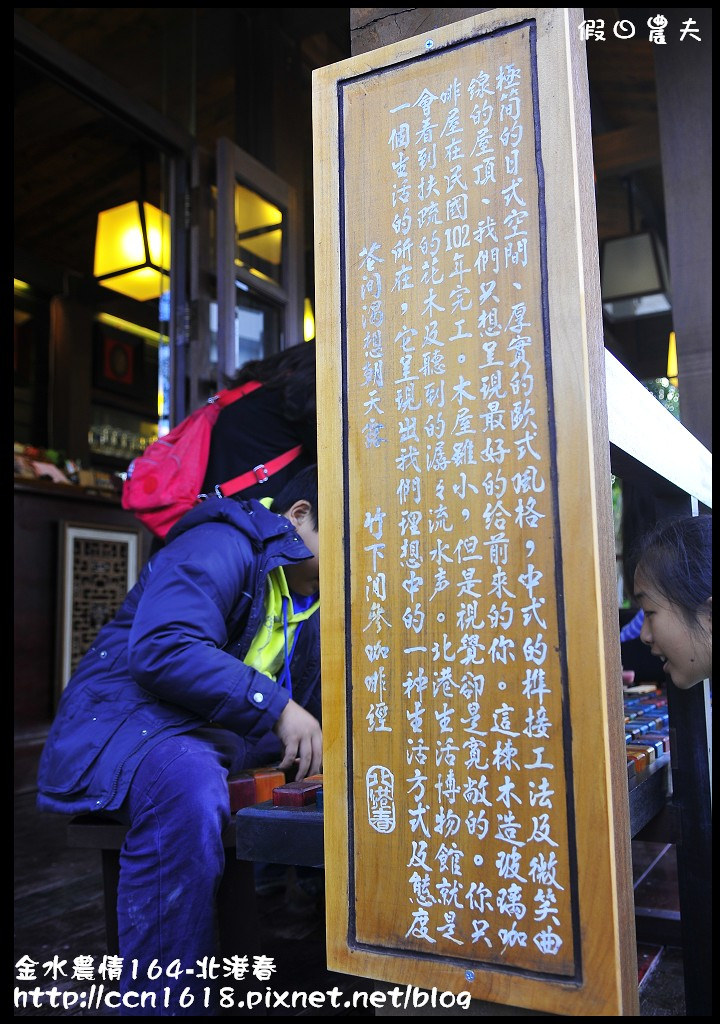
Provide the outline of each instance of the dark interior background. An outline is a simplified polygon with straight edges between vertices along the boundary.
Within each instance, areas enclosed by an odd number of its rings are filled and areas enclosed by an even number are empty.
[[[312,161],[311,70],[350,56],[350,8],[272,9],[126,8],[113,9],[15,8],[15,13],[195,136],[199,145],[212,154],[217,137],[226,136],[280,175],[289,156],[282,153],[282,119],[300,117],[305,148],[291,157],[302,162],[307,277],[312,281]],[[14,198],[15,276],[22,276],[25,267],[76,283],[91,277],[97,211],[127,201],[138,193],[142,175],[149,201],[162,203],[162,161],[156,149],[116,119],[96,109],[17,55],[14,70]],[[649,226],[665,244],[665,222],[653,55],[644,28],[649,9],[585,9],[586,18],[605,18],[606,39],[587,44],[596,180],[598,242]],[[605,345],[640,380],[665,374],[671,314],[606,327]],[[633,39],[617,39],[610,26],[625,16],[641,27]]]

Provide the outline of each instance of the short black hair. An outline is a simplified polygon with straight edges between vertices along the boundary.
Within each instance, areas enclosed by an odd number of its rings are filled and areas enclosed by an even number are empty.
[[[274,499],[270,509],[274,512],[284,515],[297,501],[304,500],[310,502],[313,527],[317,531],[318,521],[318,481],[317,464],[312,464],[295,474]]]

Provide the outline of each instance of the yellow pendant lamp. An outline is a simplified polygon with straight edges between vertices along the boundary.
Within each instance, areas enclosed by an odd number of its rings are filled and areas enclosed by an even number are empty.
[[[144,200],[134,200],[101,212],[98,216],[94,261],[94,275],[99,284],[139,301],[158,299],[169,288],[170,254],[170,216]]]

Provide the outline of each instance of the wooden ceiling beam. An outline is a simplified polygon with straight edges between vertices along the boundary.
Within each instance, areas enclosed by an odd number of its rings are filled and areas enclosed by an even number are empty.
[[[650,167],[659,166],[661,161],[659,134],[657,124],[653,121],[649,121],[599,134],[593,136],[593,155],[595,172],[598,178],[611,177],[620,177]]]

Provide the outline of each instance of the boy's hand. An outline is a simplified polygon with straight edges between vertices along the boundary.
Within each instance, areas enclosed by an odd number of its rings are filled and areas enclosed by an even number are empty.
[[[300,781],[308,775],[318,774],[322,764],[322,733],[320,723],[307,711],[291,699],[272,728],[284,746],[284,757],[279,766],[280,770],[288,769],[297,759],[298,765],[296,780]]]

